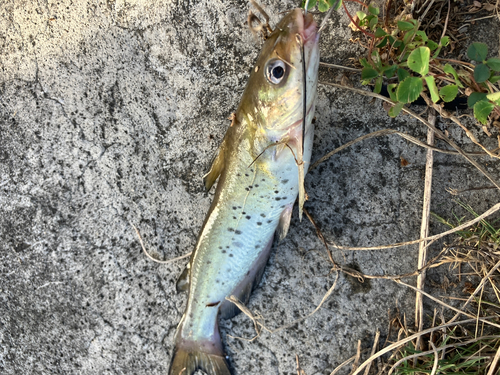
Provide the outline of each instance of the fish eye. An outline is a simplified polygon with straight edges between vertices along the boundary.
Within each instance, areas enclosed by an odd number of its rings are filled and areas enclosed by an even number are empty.
[[[282,80],[285,74],[285,70],[286,68],[285,64],[282,60],[278,59],[274,59],[270,61],[267,64],[265,71],[266,77],[269,82],[273,84],[279,84]]]

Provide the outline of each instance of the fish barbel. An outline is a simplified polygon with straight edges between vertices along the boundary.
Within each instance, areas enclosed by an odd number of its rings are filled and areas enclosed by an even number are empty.
[[[177,329],[169,375],[189,375],[200,369],[211,375],[231,375],[224,354],[218,326],[218,316],[229,319],[240,310],[225,298],[234,295],[246,304],[254,286],[259,282],[268,259],[275,231],[281,240],[287,234],[293,206],[299,191],[299,166],[301,158],[307,167],[311,158],[314,128],[313,121],[318,76],[319,54],[317,26],[310,13],[304,15],[302,9],[294,9],[286,14],[266,40],[248,82],[240,103],[205,180],[207,190],[219,179],[214,198],[201,230],[195,250],[187,267],[178,282],[178,290],[190,290],[186,310]]]

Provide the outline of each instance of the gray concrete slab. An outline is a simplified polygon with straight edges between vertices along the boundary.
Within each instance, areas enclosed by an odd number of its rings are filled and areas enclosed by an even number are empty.
[[[166,374],[169,364],[175,328],[183,312],[186,296],[175,294],[175,281],[186,262],[163,265],[150,262],[143,254],[130,222],[139,228],[150,252],[163,260],[191,252],[212,196],[204,192],[201,179],[230,121],[225,119],[236,107],[259,47],[244,24],[249,5],[242,1],[105,1],[95,0],[68,2],[11,0],[0,4],[0,322],[0,373],[5,374]],[[306,187],[310,198],[306,205],[328,239],[344,245],[381,245],[419,237],[425,151],[393,135],[360,143],[335,156],[307,176]],[[338,364],[355,353],[358,339],[368,348],[378,327],[386,334],[388,310],[397,308],[411,315],[414,294],[387,280],[374,280],[363,284],[340,274],[335,291],[318,313],[287,330],[247,342],[229,336],[253,337],[253,323],[243,314],[220,325],[234,374],[295,374],[295,354],[308,375],[327,374]],[[276,328],[311,312],[334,282],[322,245],[308,221],[299,222],[295,212],[288,237],[275,250],[260,288],[254,293],[248,308],[261,314],[269,328]],[[391,127],[425,139],[425,128],[407,115],[390,120],[379,103],[342,90],[320,87],[318,100],[314,160],[343,143],[374,130]],[[490,185],[487,180],[460,157],[437,155],[436,160],[432,209],[445,217],[456,207],[445,189]],[[335,259],[370,274],[400,274],[416,269],[415,247],[373,252],[334,252]],[[344,63],[364,50],[348,41],[352,36],[346,15],[335,14],[321,45],[324,62]],[[499,200],[499,193],[490,190],[470,193],[464,199],[480,212]],[[445,129],[467,149],[475,149],[454,124],[440,120],[439,127]],[[274,24],[279,18],[278,12],[294,6],[291,0],[265,4]],[[498,178],[500,167],[490,159],[479,159]],[[490,20],[492,26],[486,30],[498,40],[498,22]],[[323,71],[322,77],[333,79],[339,73]],[[432,223],[432,234],[446,228]],[[401,165],[400,156],[411,162],[406,168]]]

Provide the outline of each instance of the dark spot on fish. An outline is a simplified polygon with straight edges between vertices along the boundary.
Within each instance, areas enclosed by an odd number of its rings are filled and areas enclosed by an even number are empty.
[[[287,205],[282,205],[281,208],[285,208],[286,206]]]
[[[211,261],[210,260],[205,263],[210,264],[211,264]]]
[[[276,197],[275,200],[278,201],[282,199],[280,197]]]
[[[214,307],[219,305],[220,303],[220,301],[214,303],[210,303],[206,304],[206,307]]]
[[[254,172],[254,169],[250,169],[251,172]]]
[[[237,217],[235,216],[233,216],[233,219],[237,219]]]
[[[241,207],[243,206],[238,206],[239,209],[243,208]]]
[[[284,200],[286,200],[288,198],[285,196],[281,198]]]
[[[229,246],[226,246],[227,249],[229,249]]]
[[[252,189],[254,187],[251,185],[249,185],[248,188]]]
[[[249,220],[250,218],[251,220],[251,216],[249,215],[248,214],[245,218]]]
[[[235,242],[232,244],[236,247],[240,248],[244,245],[240,242]]]
[[[256,188],[260,186],[257,184],[254,185]]]
[[[249,271],[246,273],[247,277],[250,273],[250,271]]]
[[[242,231],[238,230],[236,230],[235,233],[239,235],[242,234]]]
[[[267,216],[263,213],[259,215],[262,217],[266,217]]]
[[[264,196],[260,196],[260,198],[264,198]]]
[[[247,214],[245,213],[247,212],[242,212],[243,215]]]
[[[218,283],[221,281],[218,279],[216,279],[215,282]]]
[[[229,233],[230,232],[234,232],[235,231],[234,228],[228,228]]]
[[[271,223],[272,221],[273,220],[268,220],[267,223]]]
[[[224,253],[228,252],[226,250],[222,250],[222,253],[226,254]]]
[[[259,226],[262,225],[262,222],[257,222],[258,227]]]
[[[255,249],[258,249],[260,246],[261,245],[255,245]]]
[[[251,189],[247,187],[246,186],[245,190],[248,191]]]
[[[274,193],[277,194],[280,192],[277,190],[275,190]]]
[[[246,174],[244,175],[248,177],[249,175],[250,174]]]
[[[239,177],[242,175],[239,173],[236,175]]]
[[[238,208],[235,206],[233,206],[232,209],[235,210]]]
[[[285,184],[289,182],[289,180],[287,179],[285,179],[280,182],[283,184]]]
[[[229,257],[233,257],[233,256],[232,252],[230,255],[229,253]]]
[[[219,249],[222,249],[222,246],[219,246]]]
[[[263,179],[260,181],[264,181],[263,182],[267,180]]]

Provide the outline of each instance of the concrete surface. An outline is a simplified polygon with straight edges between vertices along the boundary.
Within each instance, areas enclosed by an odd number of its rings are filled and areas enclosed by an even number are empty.
[[[169,366],[174,331],[183,311],[186,296],[175,294],[175,282],[186,261],[164,265],[153,263],[144,256],[130,222],[138,227],[151,253],[162,260],[191,252],[212,196],[204,192],[201,179],[230,121],[225,119],[235,109],[259,47],[244,24],[249,5],[244,1],[229,0],[127,1],[120,0],[36,1],[10,0],[0,3],[0,374],[165,374]],[[381,245],[419,237],[425,151],[393,135],[361,142],[329,160],[307,177],[306,186],[310,199],[305,205],[329,239],[345,245]],[[295,374],[296,353],[307,375],[329,374],[338,364],[355,353],[358,339],[368,348],[378,327],[386,335],[388,310],[412,314],[414,294],[387,280],[376,280],[362,284],[341,274],[335,291],[318,313],[289,329],[248,342],[228,336],[253,337],[253,323],[243,314],[220,325],[234,374]],[[280,243],[270,261],[263,282],[250,301],[249,308],[265,316],[265,324],[273,329],[311,312],[334,281],[321,244],[308,220],[300,223],[295,212],[288,238]],[[390,120],[379,103],[339,89],[319,88],[314,160],[339,145],[371,131],[391,127],[425,139],[426,129],[406,115]],[[455,156],[436,155],[432,210],[447,217],[457,206],[445,190],[491,185],[465,161]],[[416,247],[372,252],[334,252],[335,259],[370,274],[400,274],[416,268]],[[321,43],[323,61],[344,64],[364,50],[348,41],[353,36],[346,15],[335,14]],[[497,191],[488,190],[465,194],[462,198],[481,212],[500,199]],[[282,11],[296,5],[293,1],[264,2],[274,24]],[[475,149],[456,126],[444,120],[438,124],[469,150]],[[489,171],[499,177],[499,164],[483,157]],[[498,23],[489,19],[491,39],[498,40]],[[324,70],[321,78],[333,80],[340,72]],[[431,233],[446,229],[433,223]],[[411,163],[403,168],[399,157],[403,157]]]

